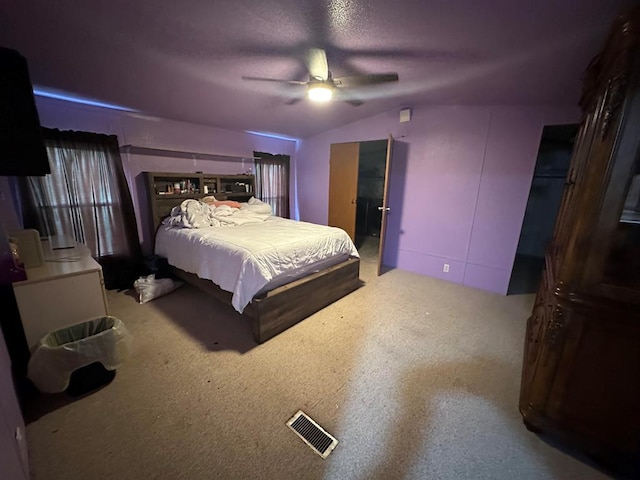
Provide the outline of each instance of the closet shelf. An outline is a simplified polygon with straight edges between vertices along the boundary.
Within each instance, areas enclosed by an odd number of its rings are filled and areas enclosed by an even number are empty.
[[[179,158],[185,158],[203,160],[238,160],[242,161],[249,160],[254,160],[258,158],[251,156],[236,156],[195,152],[161,149],[149,147],[144,147],[132,145],[125,145],[120,147],[120,152],[125,153],[143,155],[157,156]]]

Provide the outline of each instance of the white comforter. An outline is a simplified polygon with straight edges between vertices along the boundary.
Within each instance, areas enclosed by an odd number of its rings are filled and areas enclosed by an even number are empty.
[[[248,223],[261,223],[271,216],[272,212],[270,205],[252,197],[251,201],[241,204],[240,208],[233,208],[227,205],[221,205],[217,207],[192,199],[185,200],[180,205],[173,208],[170,216],[163,221],[164,224],[176,227],[189,228],[201,228],[209,226],[229,226],[240,225]]]
[[[233,293],[232,306],[241,313],[254,296],[264,287],[283,276],[290,276],[315,264],[322,265],[326,259],[333,258],[359,257],[357,250],[350,238],[342,229],[270,216],[259,221],[243,221],[250,216],[255,220],[257,214],[251,215],[243,213],[240,224],[199,228],[180,228],[162,225],[156,236],[155,253],[168,259],[169,264],[212,281],[225,290]],[[240,214],[241,210],[231,216]]]

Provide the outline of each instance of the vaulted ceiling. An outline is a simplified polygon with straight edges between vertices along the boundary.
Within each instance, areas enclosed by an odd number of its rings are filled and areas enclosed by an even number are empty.
[[[305,137],[392,109],[425,104],[526,104],[575,105],[580,95],[580,75],[599,48],[614,17],[639,1],[619,0],[273,0],[89,0],[26,0],[2,6],[3,25],[0,29],[0,45],[17,49],[27,58],[34,87],[40,91],[116,105],[149,115],[238,130],[260,131],[298,137]],[[365,102],[358,107],[338,100],[321,106],[304,100],[291,104],[291,99],[305,96],[305,86],[241,80],[244,75],[306,81],[305,55],[309,48],[325,49],[332,76],[398,72],[399,82],[350,90],[349,97]]]

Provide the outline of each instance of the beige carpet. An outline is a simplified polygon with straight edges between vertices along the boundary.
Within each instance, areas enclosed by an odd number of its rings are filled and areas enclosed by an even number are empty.
[[[504,297],[397,270],[375,277],[375,261],[364,259],[360,276],[367,285],[262,345],[253,343],[249,325],[230,310],[188,286],[141,306],[131,293],[107,292],[111,313],[124,321],[135,338],[133,353],[110,384],[95,393],[73,401],[64,394],[38,397],[29,407],[27,433],[33,480],[152,479],[588,479],[610,478],[598,470],[524,429],[517,409],[525,323],[533,300],[532,295]],[[329,457],[324,461],[284,425],[299,408],[305,411],[341,442]]]

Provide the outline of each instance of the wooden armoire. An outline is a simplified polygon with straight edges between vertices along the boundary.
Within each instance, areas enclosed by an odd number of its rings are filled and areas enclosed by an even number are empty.
[[[583,118],[576,142],[553,238],[545,257],[545,266],[532,314],[527,323],[519,410],[528,429],[547,433],[583,451],[611,467],[640,477],[640,9],[635,9],[615,19],[604,46],[585,71],[582,99]]]

